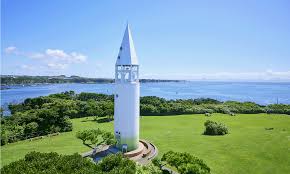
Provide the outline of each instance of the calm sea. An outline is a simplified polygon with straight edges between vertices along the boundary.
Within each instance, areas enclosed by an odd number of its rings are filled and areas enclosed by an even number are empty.
[[[181,99],[198,98],[202,97],[211,98],[223,101],[229,100],[242,101],[250,101],[265,105],[266,104],[279,103],[290,104],[290,83],[279,83],[257,82],[166,82],[162,83],[141,83],[141,96],[157,96],[169,99]],[[9,103],[18,103],[23,101],[24,99],[29,98],[48,95],[65,91],[72,90],[78,93],[83,92],[92,92],[108,94],[113,94],[114,84],[48,84],[46,85],[22,86],[11,86],[11,89],[5,90],[1,90],[1,106],[4,107]]]

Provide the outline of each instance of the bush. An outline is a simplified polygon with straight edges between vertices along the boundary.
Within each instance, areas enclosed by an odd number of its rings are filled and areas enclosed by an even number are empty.
[[[236,116],[235,113],[230,113],[230,116]]]
[[[205,113],[205,116],[209,117],[212,116],[211,113]]]
[[[204,134],[207,135],[223,135],[228,134],[228,129],[224,124],[215,122],[213,121],[208,120],[204,123],[205,129]]]
[[[101,160],[101,162],[97,164],[99,171],[103,171],[104,173],[121,174],[135,174],[136,172],[136,166],[135,162],[132,161],[127,158],[124,158],[122,154],[120,153],[119,153],[115,155],[109,155]]]
[[[156,166],[151,163],[150,163],[145,166],[140,165],[136,165],[136,170],[137,168],[136,174],[162,174],[162,170],[160,169]]]
[[[160,159],[156,157],[156,159],[155,157],[152,161],[152,165],[153,164],[161,169],[163,165],[161,159]]]
[[[175,167],[181,174],[210,174],[210,169],[203,160],[196,157],[188,153],[184,153],[169,151],[170,152],[166,152],[162,157],[161,160],[164,161],[171,166]]]

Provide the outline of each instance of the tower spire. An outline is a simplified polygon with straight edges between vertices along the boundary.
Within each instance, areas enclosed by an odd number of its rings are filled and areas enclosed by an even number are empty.
[[[118,56],[116,63],[116,65],[138,65],[138,60],[135,49],[134,44],[132,37],[132,35],[130,29],[129,23],[127,21],[127,24],[123,38],[120,48]]]

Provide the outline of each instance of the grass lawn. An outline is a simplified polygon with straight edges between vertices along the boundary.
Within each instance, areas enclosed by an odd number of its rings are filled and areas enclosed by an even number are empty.
[[[290,173],[290,116],[284,115],[250,114],[239,114],[234,117],[221,114],[213,114],[212,118],[201,115],[163,116],[145,116],[141,118],[141,128],[140,137],[151,141],[158,147],[160,156],[164,153],[169,150],[184,152],[186,151],[203,159],[211,168],[213,174],[242,174],[247,173],[264,174],[268,173],[271,174],[276,173],[282,174]],[[68,154],[85,152],[90,149],[83,145],[75,136],[76,131],[98,127],[109,131],[113,131],[113,123],[98,123],[94,122],[92,117],[88,118],[73,119],[73,132],[63,133],[54,137],[46,137],[43,139],[32,141],[23,141],[7,145],[1,147],[1,166],[24,157],[27,152],[32,151],[48,152],[53,151],[64,154]],[[223,136],[208,136],[202,135],[204,128],[203,124],[207,119],[222,122],[229,127],[230,134]],[[272,130],[265,130],[265,128],[275,128]]]

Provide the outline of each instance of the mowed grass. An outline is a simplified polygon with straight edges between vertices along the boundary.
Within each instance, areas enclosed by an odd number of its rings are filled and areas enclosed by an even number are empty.
[[[290,116],[284,115],[250,114],[239,114],[234,117],[222,114],[213,114],[212,118],[201,115],[158,116],[144,116],[140,119],[141,126],[140,137],[148,140],[154,143],[159,149],[159,156],[170,150],[182,152],[188,152],[204,160],[211,168],[213,174],[242,174],[247,173],[264,174],[268,173],[270,174],[277,173],[282,174],[290,173]],[[23,141],[3,146],[1,149],[2,156],[1,165],[5,165],[13,161],[23,158],[25,154],[31,151],[49,152],[53,151],[63,154],[81,153],[91,150],[82,144],[75,136],[76,131],[95,128],[101,128],[108,131],[113,131],[113,122],[109,123],[96,123],[91,116],[90,118],[73,119],[73,132],[63,133],[54,137],[46,137],[43,139],[32,141]],[[208,136],[202,135],[204,128],[203,124],[208,119],[224,123],[229,127],[230,134],[223,136]],[[265,130],[265,128],[275,128],[272,130]]]

